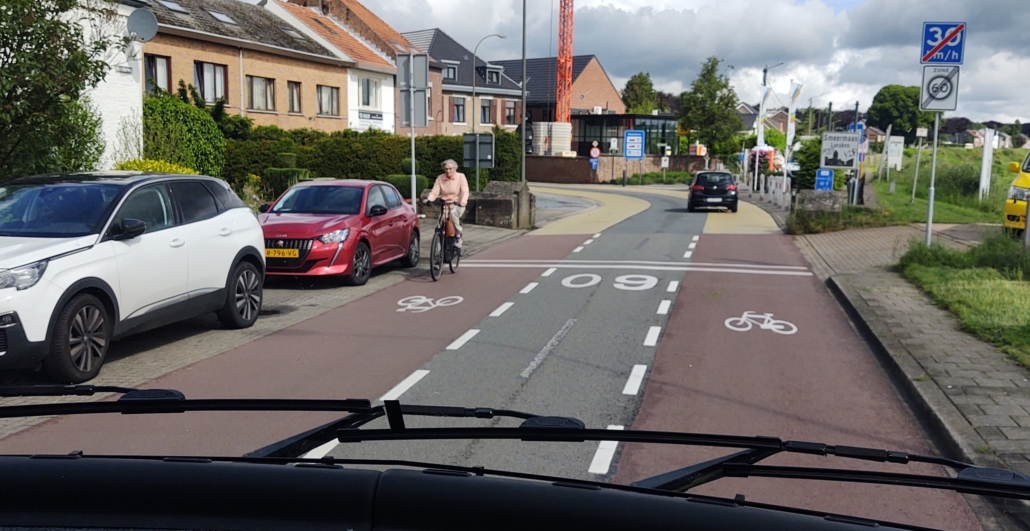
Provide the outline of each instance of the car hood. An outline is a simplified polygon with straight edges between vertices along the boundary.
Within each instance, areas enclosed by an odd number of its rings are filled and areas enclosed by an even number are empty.
[[[356,215],[295,214],[290,213],[282,214],[265,213],[258,217],[266,238],[314,239],[326,233],[352,225],[357,219]]]
[[[0,237],[0,270],[15,268],[59,255],[89,247],[97,242],[98,236],[94,234],[82,237],[62,238],[52,238]]]

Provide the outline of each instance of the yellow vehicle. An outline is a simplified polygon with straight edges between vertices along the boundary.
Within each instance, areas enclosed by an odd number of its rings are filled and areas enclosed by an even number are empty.
[[[1005,206],[1005,217],[1003,225],[1006,229],[1021,232],[1026,228],[1026,217],[1027,199],[1030,194],[1030,155],[1028,155],[1021,166],[1019,162],[1011,162],[1008,167],[1009,171],[1017,174],[1010,187]]]

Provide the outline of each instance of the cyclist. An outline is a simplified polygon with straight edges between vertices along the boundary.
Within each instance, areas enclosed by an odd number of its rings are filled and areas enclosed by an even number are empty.
[[[438,176],[425,204],[429,204],[439,197],[446,201],[456,203],[449,209],[449,216],[455,227],[457,233],[454,245],[457,249],[462,247],[462,227],[460,223],[460,218],[464,214],[469,195],[469,188],[466,176],[457,171],[458,165],[454,160],[448,159],[442,163],[444,173]]]

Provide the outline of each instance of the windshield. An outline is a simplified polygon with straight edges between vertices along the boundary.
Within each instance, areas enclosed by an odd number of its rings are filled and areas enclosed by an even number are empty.
[[[722,185],[731,184],[735,181],[733,175],[726,173],[703,173],[698,175],[697,180],[697,184],[718,184]]]
[[[359,187],[347,186],[302,186],[290,189],[274,206],[270,212],[283,214],[287,213],[302,214],[332,214],[339,215],[356,214],[360,212],[364,189]]]
[[[115,199],[122,190],[122,186],[90,183],[77,184],[62,183],[58,184],[10,184],[0,187],[0,236],[19,237],[38,237],[57,238],[82,236],[99,232]]]

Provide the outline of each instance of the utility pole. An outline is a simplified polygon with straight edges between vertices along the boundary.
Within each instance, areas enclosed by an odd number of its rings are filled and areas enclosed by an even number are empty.
[[[526,138],[527,134],[526,113],[526,93],[527,73],[526,50],[526,0],[523,0],[522,27],[522,66],[521,89],[521,114],[520,121],[522,133],[521,140],[521,182],[526,183]]]
[[[829,102],[828,113],[827,130],[831,132],[835,131],[833,120],[832,102]]]
[[[858,132],[857,123],[858,123],[859,107],[859,102],[857,101],[856,100],[855,113],[853,121],[853,125],[855,132]]]
[[[477,54],[479,45],[487,38],[496,36],[502,39],[506,39],[506,35],[502,33],[484,36],[477,44],[474,51],[472,64],[473,68],[472,72],[473,76],[472,81],[472,106],[474,109],[472,119],[472,131],[475,136],[475,153],[476,161],[475,165],[476,191],[480,191],[480,182],[479,178],[480,172],[480,147],[479,136],[476,127],[476,119],[481,117],[482,110],[480,105],[476,103],[476,83],[478,75],[477,62]],[[483,76],[486,77],[486,71]]]

